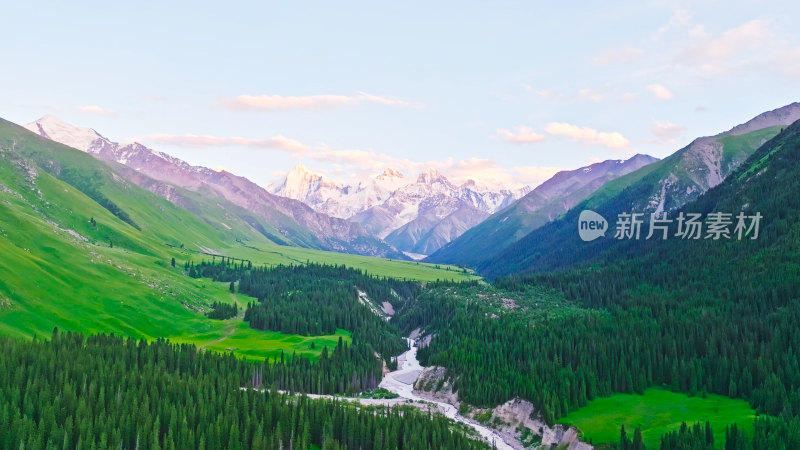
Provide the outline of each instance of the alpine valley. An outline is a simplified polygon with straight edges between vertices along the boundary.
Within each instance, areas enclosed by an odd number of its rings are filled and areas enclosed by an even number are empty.
[[[800,49],[799,2],[612,2],[505,2],[414,3],[181,2],[9,2],[3,9],[0,109],[0,450],[800,450]]]
[[[410,177],[391,169],[351,185],[340,184],[299,165],[268,189],[230,173],[197,167],[137,143],[121,145],[88,128],[77,128],[49,115],[24,127],[0,121],[0,333],[0,448],[100,447],[137,448],[145,439],[151,448],[287,448],[287,441],[300,448],[534,448],[791,449],[800,447],[800,387],[796,355],[800,350],[797,256],[800,103],[764,113],[715,136],[699,138],[661,161],[643,154],[560,172],[536,188],[489,189],[472,180],[458,186],[433,169]],[[609,218],[621,211],[663,214],[727,211],[761,215],[758,240],[577,240],[577,215],[586,208]],[[427,255],[432,264],[405,258]]]
[[[301,202],[271,194],[251,181],[227,172],[192,166],[181,160],[150,149],[138,143],[123,145],[109,140],[92,129],[71,126],[52,116],[47,116],[28,124],[26,128],[46,138],[78,149],[103,160],[112,162],[119,175],[183,208],[202,216],[206,215],[210,206],[232,221],[238,221],[256,230],[277,244],[384,257],[405,258],[400,252],[373,236],[364,228],[357,224],[316,212]],[[215,222],[214,227],[227,225],[208,217],[203,218],[209,222]]]

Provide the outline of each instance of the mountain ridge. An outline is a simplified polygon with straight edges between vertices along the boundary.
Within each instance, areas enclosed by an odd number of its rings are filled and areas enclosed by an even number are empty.
[[[572,170],[561,171],[537,187],[513,204],[497,212],[456,239],[445,245],[425,260],[429,262],[447,262],[467,266],[471,266],[492,256],[534,229],[556,218],[599,188],[606,182],[636,170],[658,160],[648,155],[637,154],[627,160],[608,160]]]
[[[575,227],[581,210],[590,209],[609,219],[622,212],[662,213],[674,211],[720,184],[759,148],[788,126],[800,119],[800,103],[793,103],[762,114],[717,135],[698,138],[664,159],[607,183],[561,217],[531,232],[518,241],[476,266],[484,275],[492,278],[519,272],[551,270],[591,259],[610,245],[610,239],[599,239],[586,243],[579,240]]]
[[[102,160],[112,161],[129,167],[159,182],[218,197],[250,212],[273,226],[286,241],[303,247],[374,256],[407,259],[404,255],[356,224],[326,216],[313,210],[302,202],[273,195],[253,182],[225,171],[217,171],[204,167],[191,165],[182,160],[151,149],[137,142],[125,145],[109,140],[92,129],[73,127],[52,116],[47,116],[24,127],[49,139],[52,130],[58,130],[53,136],[72,143],[83,143],[84,147],[79,149]],[[152,192],[163,193],[171,190],[162,184],[154,184],[131,173],[125,172],[136,182],[145,183]],[[88,129],[98,137],[86,144],[90,135]],[[64,130],[71,130],[79,138],[73,138]]]

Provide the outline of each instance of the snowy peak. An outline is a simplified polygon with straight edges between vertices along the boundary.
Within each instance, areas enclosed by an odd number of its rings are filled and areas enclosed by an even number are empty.
[[[530,187],[512,190],[492,189],[472,180],[456,186],[435,168],[429,168],[413,176],[407,177],[395,168],[385,168],[382,173],[347,185],[338,184],[298,163],[281,181],[267,189],[272,193],[301,201],[317,211],[334,217],[346,219],[362,225],[376,236],[383,238],[394,233],[394,241],[400,250],[416,253],[433,251],[498,210],[507,206],[530,191]]]
[[[321,190],[328,191],[337,191],[341,189],[336,183],[309,169],[300,162],[294,168],[290,170],[282,181],[276,185],[267,188],[272,193],[280,196],[302,201],[308,203],[308,200],[317,192]]]
[[[300,162],[288,173],[288,177],[299,177],[314,176],[319,175],[312,171],[307,167]]]
[[[43,137],[83,151],[88,151],[94,141],[99,139],[106,140],[103,136],[98,133],[93,129],[73,126],[52,115],[47,115],[39,119],[24,126],[27,129]]]
[[[428,168],[428,169],[419,174],[417,179],[417,183],[428,184],[432,184],[438,181],[448,181],[434,168]]]
[[[397,178],[404,179],[404,175],[399,171],[391,168],[387,168],[379,175],[374,178],[381,180],[385,180]]]

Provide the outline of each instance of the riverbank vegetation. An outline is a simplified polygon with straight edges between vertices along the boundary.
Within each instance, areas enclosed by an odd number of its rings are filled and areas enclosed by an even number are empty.
[[[50,340],[26,341],[4,337],[0,342],[0,448],[48,449],[53,448],[245,449],[318,448],[408,449],[435,448],[483,449],[489,446],[467,436],[443,416],[424,413],[412,407],[361,407],[352,403],[323,399],[317,400],[249,389],[267,381],[265,364],[253,364],[233,356],[199,351],[192,345],[175,345],[163,340],[152,342],[101,335],[86,338],[79,334],[54,332]]]

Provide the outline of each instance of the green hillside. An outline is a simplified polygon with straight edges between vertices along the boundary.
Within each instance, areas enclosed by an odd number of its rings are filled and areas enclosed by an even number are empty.
[[[498,279],[480,295],[472,294],[465,285],[426,295],[406,308],[398,319],[404,331],[419,328],[435,337],[417,355],[423,365],[445,366],[462,402],[484,408],[493,407],[516,397],[530,401],[547,423],[577,423],[586,437],[593,437],[597,445],[618,443],[622,423],[632,437],[637,426],[651,444],[666,439],[664,449],[709,448],[705,435],[715,435],[714,448],[760,448],[791,449],[800,446],[800,366],[796,357],[800,348],[800,200],[800,120],[759,148],[722,183],[685,206],[683,212],[762,214],[758,238],[730,239],[607,240],[607,248],[574,268],[523,274]],[[699,420],[711,422],[709,433],[695,433],[695,427],[681,427]]]
[[[690,145],[664,159],[607,183],[593,194],[558,219],[533,231],[492,258],[479,264],[477,268],[484,276],[495,277],[525,271],[543,271],[580,263],[593,258],[613,245],[613,230],[617,215],[622,212],[633,212],[650,211],[654,209],[653,199],[658,198],[664,180],[669,179],[677,194],[667,199],[664,209],[668,211],[676,209],[700,195],[695,180],[703,169],[696,163],[697,155],[689,151]],[[725,135],[712,139],[721,146],[720,166],[724,173],[728,173],[740,164],[766,141],[779,133],[783,127],[775,126],[740,135]],[[585,209],[590,209],[597,212],[607,219],[612,230],[606,237],[588,243],[581,241],[577,232],[578,215]]]
[[[209,320],[203,314],[214,301],[244,305],[252,298],[230,293],[227,284],[193,279],[183,274],[183,263],[188,260],[198,262],[211,257],[198,252],[217,253],[251,260],[255,265],[302,264],[308,261],[342,264],[367,270],[372,274],[422,280],[473,278],[459,270],[409,262],[340,254],[278,245],[247,224],[229,219],[220,208],[205,210],[203,219],[123,179],[109,166],[84,153],[44,139],[10,123],[0,121],[0,255],[0,333],[16,336],[48,335],[54,327],[88,333],[111,332],[146,338],[166,337],[218,350],[232,349],[250,357],[274,356],[281,349],[312,357],[319,352],[320,344],[310,351],[311,340],[319,339],[336,342],[340,336],[349,339],[349,331],[342,330],[328,337],[302,338],[250,330],[238,317],[227,321]],[[208,207],[197,197],[198,207]],[[178,262],[177,267],[170,266],[172,257]]]

